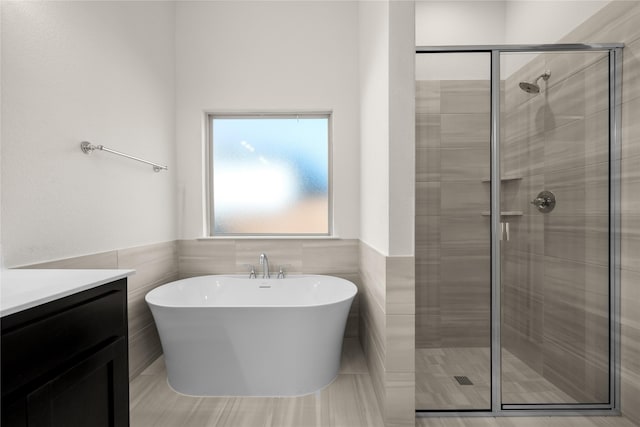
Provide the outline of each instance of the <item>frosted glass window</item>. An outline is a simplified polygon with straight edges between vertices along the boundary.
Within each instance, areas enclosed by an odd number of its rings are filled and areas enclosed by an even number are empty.
[[[213,235],[328,235],[330,231],[329,166],[329,115],[268,115],[236,116],[212,115],[210,120],[212,180],[211,185],[211,229]]]

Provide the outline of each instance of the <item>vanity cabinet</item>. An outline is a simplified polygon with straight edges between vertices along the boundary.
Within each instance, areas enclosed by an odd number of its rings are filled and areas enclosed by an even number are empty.
[[[129,425],[128,359],[127,330],[127,279],[124,278],[3,317],[1,321],[1,350],[2,426],[124,427]]]

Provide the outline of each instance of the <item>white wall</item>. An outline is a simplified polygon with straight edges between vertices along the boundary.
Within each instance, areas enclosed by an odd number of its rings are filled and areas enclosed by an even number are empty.
[[[388,254],[389,246],[389,69],[389,3],[385,0],[359,3],[360,124],[361,142],[360,157],[361,185],[360,209],[361,213],[360,240],[383,254]]]
[[[412,44],[415,38],[414,29],[414,4],[406,1],[391,1],[389,8],[389,50],[389,124],[389,222],[389,256],[413,255],[415,236],[414,226],[415,208],[415,88],[414,65],[415,51]]]
[[[203,111],[257,111],[333,110],[333,161],[334,233],[341,238],[357,238],[359,231],[359,163],[358,47],[357,43],[358,19],[356,2],[287,2],[267,1],[245,2],[193,2],[176,3],[176,61],[178,176],[178,216],[180,238],[188,239],[204,236],[203,205]],[[256,191],[270,191],[263,188],[256,182]]]
[[[361,197],[360,202],[361,216],[360,239],[368,245],[385,255],[413,255],[414,245],[414,184],[415,180],[414,93],[414,17],[414,6],[412,2],[380,1],[365,1],[359,3],[359,63],[360,67]]]
[[[175,239],[174,85],[174,4],[167,2],[14,2],[2,1],[2,179],[2,249],[5,262],[8,267]],[[169,165],[169,172],[154,173],[151,167],[103,152],[96,152],[88,156],[80,152],[79,143],[86,140]]]
[[[416,0],[416,46],[458,45],[525,44],[540,44],[555,43],[607,4],[608,0],[587,1],[575,0],[539,1],[516,0],[498,1],[442,1]],[[487,55],[451,55],[422,55],[417,61],[416,80],[441,80],[471,79],[486,80],[489,76]],[[531,60],[531,55],[512,54],[504,58],[502,70],[506,77]],[[588,40],[587,42],[608,42],[600,40]]]
[[[505,9],[505,41],[510,44],[542,44],[555,43],[605,6],[611,0],[583,1],[579,0],[535,1],[519,0],[515,1],[507,1]],[[586,40],[583,42],[611,42],[604,40]]]
[[[505,1],[441,1],[417,0],[415,7],[415,40],[416,46],[469,45],[476,45],[505,44]],[[416,61],[416,80],[487,80],[490,75],[490,67],[487,54],[439,54],[437,55],[419,55]]]

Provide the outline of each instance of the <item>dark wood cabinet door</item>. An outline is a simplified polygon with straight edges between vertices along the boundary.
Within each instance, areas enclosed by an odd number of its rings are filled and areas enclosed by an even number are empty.
[[[126,391],[128,386],[128,377],[122,375],[126,352],[126,341],[121,338],[80,360],[74,365],[27,395],[26,408],[27,427],[124,427],[129,425],[128,411],[121,409],[128,407],[128,395]]]

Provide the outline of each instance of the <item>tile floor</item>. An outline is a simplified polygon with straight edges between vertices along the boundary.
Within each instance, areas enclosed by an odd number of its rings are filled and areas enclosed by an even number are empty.
[[[301,397],[285,398],[237,398],[215,397],[190,397],[174,392],[167,384],[163,357],[157,360],[130,383],[131,409],[131,427],[340,427],[382,427],[383,423],[363,354],[357,339],[347,339],[344,344],[341,370],[335,381],[318,393]],[[639,427],[622,417],[566,417],[460,418],[417,418],[415,426],[420,427]]]
[[[475,409],[485,409],[490,407],[491,389],[490,353],[488,348],[432,348],[430,349],[416,349],[416,408],[446,410]],[[508,351],[503,350],[503,395],[504,403],[576,403],[573,398],[559,389]],[[457,375],[466,375],[474,384],[460,386],[453,377]]]
[[[130,407],[131,427],[285,427],[310,427],[333,426],[356,427],[382,427],[383,424],[364,357],[358,339],[345,339],[340,372],[334,382],[317,393],[301,397],[283,398],[262,398],[190,397],[174,392],[167,384],[164,362],[162,356],[130,383]]]
[[[466,417],[464,418],[453,417],[449,418],[418,418],[416,421],[416,427],[638,427],[638,425],[623,417],[502,417],[498,418],[484,417]]]

